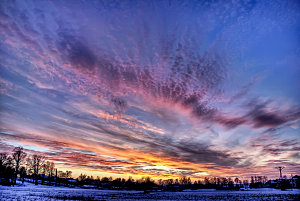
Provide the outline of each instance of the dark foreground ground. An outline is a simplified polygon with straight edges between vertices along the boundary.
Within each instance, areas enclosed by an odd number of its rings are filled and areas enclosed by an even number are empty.
[[[24,186],[8,187],[0,186],[0,200],[10,201],[11,200],[18,201],[49,200],[125,200],[195,200],[203,200],[207,201],[212,200],[300,200],[300,189],[296,189],[283,191],[275,189],[261,189],[245,191],[226,191],[206,190],[175,192],[156,192],[146,193],[139,191],[118,191],[104,190],[82,189],[76,189],[60,187],[52,187],[42,186],[26,185]]]

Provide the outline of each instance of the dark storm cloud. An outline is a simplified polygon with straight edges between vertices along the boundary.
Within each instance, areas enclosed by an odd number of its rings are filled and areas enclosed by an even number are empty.
[[[217,113],[212,119],[219,124],[224,126],[229,129],[235,128],[241,125],[246,125],[250,126],[254,128],[273,128],[291,123],[300,119],[300,107],[282,109],[278,108],[274,108],[271,104],[272,101],[263,102],[257,99],[254,99],[246,104],[246,109],[248,109],[247,113],[243,116],[237,117],[228,116]]]
[[[240,160],[241,159],[225,151],[220,151],[212,149],[210,146],[202,143],[195,142],[191,142],[183,140],[176,141],[168,137],[148,136],[139,142],[141,150],[152,153],[155,153],[161,156],[168,157],[172,157],[174,160],[190,162],[198,164],[207,163],[212,163],[221,166],[229,167],[230,166],[234,167],[239,165]]]
[[[119,140],[124,144],[134,144],[138,146],[142,150],[146,152],[155,154],[166,157],[171,157],[179,161],[185,161],[195,163],[212,163],[216,164],[220,166],[239,166],[240,158],[233,156],[225,151],[218,151],[211,148],[207,145],[200,143],[184,141],[184,140],[177,141],[169,137],[158,136],[153,134],[154,135],[144,135],[141,133],[136,137],[126,132],[114,131],[103,126],[98,124],[95,124],[96,127],[102,130],[103,135],[109,135],[114,138]]]
[[[238,165],[239,161],[239,158],[232,156],[228,153],[225,152],[227,151],[220,151],[214,150],[210,148],[207,145],[199,143],[182,141],[177,142],[179,143],[173,144],[172,145],[172,146],[165,150],[167,154],[167,155],[172,156],[179,159],[179,160],[186,161],[194,163],[212,163],[216,164],[220,166],[230,166],[234,167]]]
[[[118,97],[111,97],[111,102],[113,103],[115,110],[119,113],[124,113],[127,106],[127,102],[124,100]]]
[[[253,100],[247,105],[250,109],[250,111],[247,115],[253,122],[253,127],[255,128],[270,127],[276,127],[284,124],[288,122],[292,122],[299,119],[300,117],[300,108],[292,108],[283,110],[270,108],[270,107],[267,102],[262,103],[257,100]],[[272,109],[271,111],[269,110]]]
[[[257,128],[267,126],[277,126],[282,124],[288,121],[284,118],[278,116],[277,114],[264,112],[265,111],[261,111],[253,115],[254,125]]]
[[[86,44],[86,42],[76,37],[62,33],[60,33],[61,40],[59,42],[58,47],[61,53],[62,53],[63,59],[68,59],[73,67],[80,69],[84,71],[87,70],[92,71],[96,68],[97,58],[94,54],[89,48]]]

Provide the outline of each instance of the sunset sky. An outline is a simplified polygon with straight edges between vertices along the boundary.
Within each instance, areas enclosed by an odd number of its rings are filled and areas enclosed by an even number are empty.
[[[0,152],[11,152],[15,146],[23,146],[27,153],[42,153],[61,170],[72,170],[75,177],[82,172],[93,176],[134,177],[149,176],[156,178],[178,177],[184,175],[195,179],[207,176],[238,176],[248,178],[253,175],[264,175],[276,179],[279,175],[276,166],[284,166],[283,175],[300,174],[300,4],[298,0],[282,1],[174,1],[110,1],[21,1],[0,0]]]

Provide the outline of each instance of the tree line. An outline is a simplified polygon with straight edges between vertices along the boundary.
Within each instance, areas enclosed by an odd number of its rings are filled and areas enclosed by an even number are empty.
[[[247,180],[241,180],[237,177],[233,179],[230,177],[206,177],[201,180],[192,181],[190,177],[184,176],[177,179],[160,179],[155,181],[149,177],[144,177],[135,180],[131,176],[127,179],[122,178],[102,177],[95,177],[84,174],[79,175],[76,179],[72,179],[72,171],[60,171],[56,168],[54,163],[46,160],[45,156],[37,154],[28,155],[22,147],[15,147],[11,154],[5,153],[0,153],[0,185],[17,185],[17,178],[23,183],[26,181],[36,184],[62,186],[87,188],[131,190],[156,190],[179,191],[186,189],[224,189],[231,190],[243,188],[283,187],[289,188],[289,184],[287,179],[277,181],[272,183],[264,176],[252,176],[250,182]],[[300,180],[299,176],[296,176],[297,180],[296,187],[299,188],[300,186],[299,182]]]
[[[41,184],[48,183],[49,185],[54,182],[57,183],[58,178],[71,178],[72,172],[70,171],[62,172],[64,171],[58,171],[54,163],[55,162],[47,161],[44,155],[35,154],[29,155],[25,152],[23,147],[15,147],[11,154],[5,153],[0,153],[0,185],[16,185],[18,177],[23,184],[26,178],[26,180],[36,184],[37,186],[40,181]]]

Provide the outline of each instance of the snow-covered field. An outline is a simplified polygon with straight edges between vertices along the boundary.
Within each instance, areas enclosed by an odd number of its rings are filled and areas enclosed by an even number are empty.
[[[160,192],[146,193],[139,191],[120,191],[104,190],[82,189],[60,187],[36,186],[31,184],[27,184],[23,186],[8,187],[0,186],[0,200],[28,201],[39,200],[111,200],[300,200],[300,190],[298,189],[283,191],[275,189],[261,189],[246,191],[227,191],[205,190],[178,192]]]

